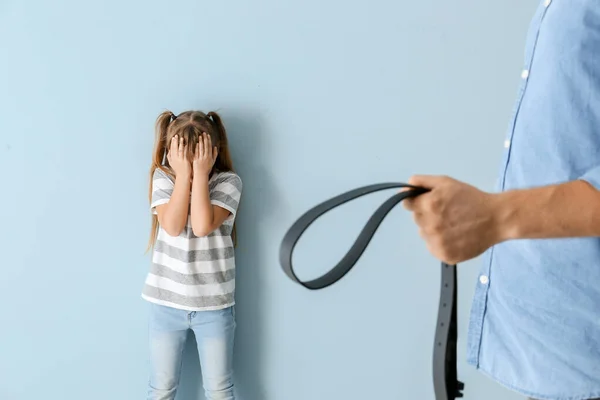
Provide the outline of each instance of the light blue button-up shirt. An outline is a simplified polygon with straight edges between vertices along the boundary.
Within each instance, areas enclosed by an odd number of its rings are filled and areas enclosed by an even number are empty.
[[[582,400],[600,397],[600,237],[544,240],[519,240],[502,243],[485,252],[472,307],[468,346],[468,362],[507,387],[537,399],[566,400]],[[518,96],[507,134],[498,187],[498,191],[539,186],[583,179],[600,189],[600,0],[541,0],[530,27],[526,43],[525,57]]]

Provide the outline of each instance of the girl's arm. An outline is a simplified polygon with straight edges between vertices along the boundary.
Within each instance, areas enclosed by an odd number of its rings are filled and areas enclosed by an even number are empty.
[[[207,236],[215,230],[228,218],[231,212],[221,207],[211,204],[209,189],[209,181],[208,174],[195,170],[192,186],[191,215],[191,224],[194,235],[200,237]]]
[[[210,135],[203,133],[199,140],[194,153],[191,210],[191,224],[194,235],[200,237],[208,235],[221,226],[226,219],[233,213],[235,213],[236,208],[229,205],[216,199],[211,200],[209,185],[209,177],[218,155],[217,147],[212,146]],[[219,193],[219,183],[215,189],[216,193]]]
[[[176,179],[172,195],[167,204],[160,205],[156,207],[157,214],[159,222],[163,229],[171,236],[179,236],[185,227],[187,222],[190,198],[190,191],[189,176],[177,176]]]
[[[163,229],[171,236],[179,236],[187,224],[187,220],[189,208],[191,167],[191,164],[187,156],[187,145],[184,145],[183,139],[175,135],[172,139],[168,155],[169,164],[175,173],[176,178],[172,193],[169,199],[168,203],[157,206],[156,210],[159,222]]]

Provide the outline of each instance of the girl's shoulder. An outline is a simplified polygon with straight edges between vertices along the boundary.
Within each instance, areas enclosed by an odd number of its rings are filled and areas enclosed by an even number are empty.
[[[222,184],[230,184],[236,187],[240,192],[242,188],[242,180],[240,176],[236,173],[232,171],[226,171],[224,172],[217,172],[212,176],[211,180],[211,184],[215,186]]]
[[[174,182],[174,178],[168,171],[168,169],[156,168],[154,171],[152,179],[154,180],[152,181],[163,179],[165,179],[173,183]]]
[[[241,181],[241,179],[239,175],[233,171],[226,171],[222,172],[218,171],[220,172],[215,172],[212,178],[214,180],[232,180],[232,179]]]

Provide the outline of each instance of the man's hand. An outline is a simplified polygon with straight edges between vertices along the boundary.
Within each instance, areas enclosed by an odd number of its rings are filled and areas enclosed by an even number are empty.
[[[203,133],[200,138],[195,150],[193,165],[193,171],[195,176],[200,175],[209,175],[218,155],[218,151],[216,146],[212,146],[210,135]]]
[[[504,240],[498,221],[498,202],[497,195],[484,192],[472,186],[448,177],[440,176],[414,176],[409,180],[409,184],[430,189],[430,191],[414,198],[404,200],[404,207],[411,211],[430,252],[437,258],[449,264],[454,264],[477,257],[490,247]]]

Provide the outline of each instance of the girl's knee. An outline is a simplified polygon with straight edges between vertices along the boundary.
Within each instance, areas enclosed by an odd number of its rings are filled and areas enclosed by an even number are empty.
[[[230,376],[221,376],[223,377],[208,378],[204,378],[204,386],[206,398],[208,400],[234,400],[234,386],[233,381]]]
[[[178,385],[178,380],[176,376],[169,374],[163,374],[153,374],[150,379],[149,383],[148,396],[148,400],[174,400],[176,393]]]

